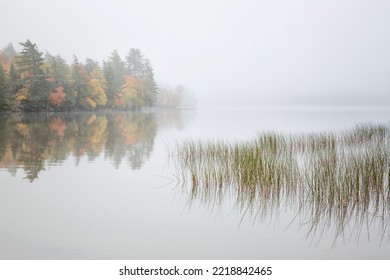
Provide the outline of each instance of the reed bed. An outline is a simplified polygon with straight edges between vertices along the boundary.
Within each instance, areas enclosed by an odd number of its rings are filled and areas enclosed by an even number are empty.
[[[338,234],[342,233],[347,226],[357,229],[370,225],[375,220],[381,220],[385,231],[387,233],[390,215],[390,124],[366,124],[338,133],[333,132],[291,135],[272,133],[260,134],[250,141],[235,143],[220,140],[204,141],[194,141],[188,140],[177,144],[172,151],[181,184],[190,188],[190,199],[203,201],[213,205],[217,200],[219,204],[226,195],[235,197],[236,207],[258,216],[265,217],[283,207],[296,207],[300,215],[305,217],[302,223],[309,226],[308,235],[313,235],[331,228]]]

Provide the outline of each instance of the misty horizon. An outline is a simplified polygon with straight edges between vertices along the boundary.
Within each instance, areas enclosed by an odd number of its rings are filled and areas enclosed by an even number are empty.
[[[208,1],[120,1],[60,1],[52,2],[41,0],[30,2],[6,0],[3,4],[3,15],[0,20],[1,39],[0,48],[12,43],[17,51],[21,50],[18,43],[29,39],[38,45],[40,51],[62,56],[69,63],[75,54],[81,62],[90,57],[100,63],[116,49],[123,58],[130,48],[139,48],[150,58],[158,84],[183,85],[196,95],[200,106],[312,106],[390,106],[390,55],[388,51],[390,44],[390,20],[387,15],[390,10],[390,3],[383,1],[334,1],[320,2],[296,1],[292,3],[285,1]]]

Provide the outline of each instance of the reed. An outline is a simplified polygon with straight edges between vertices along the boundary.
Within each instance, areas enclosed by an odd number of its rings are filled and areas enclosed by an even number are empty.
[[[299,210],[297,214],[305,217],[303,224],[308,225],[308,235],[312,236],[332,227],[339,236],[351,222],[356,230],[368,225],[375,219],[382,220],[384,230],[388,230],[390,214],[390,124],[365,124],[339,133],[331,132],[291,135],[272,133],[260,134],[255,138],[245,142],[231,143],[219,140],[205,141],[193,141],[189,140],[176,144],[171,153],[174,157],[177,171],[183,186],[191,188],[191,200],[216,200],[220,203],[226,195],[235,198],[237,208],[257,216],[265,217],[283,207],[293,207],[297,205]]]

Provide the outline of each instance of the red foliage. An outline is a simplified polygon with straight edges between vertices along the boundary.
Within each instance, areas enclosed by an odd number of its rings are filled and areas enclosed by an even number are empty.
[[[66,128],[67,128],[66,123],[59,117],[57,117],[51,122],[50,126],[51,130],[56,132],[59,137],[62,138],[64,136]]]
[[[4,53],[0,52],[0,62],[4,64],[5,64],[9,63],[8,59],[6,55]]]
[[[64,90],[62,86],[58,86],[60,87],[57,87],[55,92],[50,93],[49,98],[51,104],[58,107],[64,102],[66,94],[63,90]]]

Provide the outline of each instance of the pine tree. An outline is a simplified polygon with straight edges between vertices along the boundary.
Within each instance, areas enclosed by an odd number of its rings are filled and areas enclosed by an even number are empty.
[[[72,66],[72,81],[73,95],[75,99],[75,105],[77,109],[90,109],[90,105],[86,101],[90,93],[89,92],[88,77],[87,72],[84,65],[78,62],[78,60],[76,56],[74,56],[74,60]]]
[[[107,62],[105,62],[103,66],[103,70],[107,84],[107,96],[108,100],[107,104],[110,108],[114,107],[117,96],[120,93],[125,82],[125,78],[126,70],[125,64],[121,58],[116,50],[114,50],[109,58]]]
[[[12,109],[19,109],[18,106],[18,102],[16,102],[16,95],[22,88],[22,82],[19,74],[14,65],[14,63],[11,63],[11,64],[9,72],[9,94],[10,102]]]
[[[61,104],[61,109],[65,109],[69,110],[75,107],[75,97],[72,93],[71,78],[71,73],[70,68],[64,59],[59,55],[53,56],[46,52],[46,63],[49,69],[48,73],[49,77],[47,80],[49,80],[51,92],[49,96],[49,100],[52,100],[52,96],[56,94],[58,95],[59,88],[65,95],[64,101]]]
[[[3,68],[0,64],[0,111],[1,111],[9,109],[9,101],[10,103],[9,96],[9,86],[7,82],[5,73]]]
[[[41,67],[44,61],[43,57],[43,53],[39,51],[35,44],[31,43],[28,39],[25,43],[19,43],[23,48],[18,57],[17,55],[16,61],[18,69],[23,76],[23,85],[26,92],[26,99],[24,99],[24,105],[26,110],[40,110],[46,108],[48,104],[49,86],[46,80],[46,76]]]
[[[130,49],[128,56],[126,58],[127,74],[137,79],[137,90],[139,98],[142,100],[142,104],[146,106],[150,106],[154,105],[157,99],[157,87],[156,83],[154,79],[154,73],[153,68],[149,60],[145,58],[140,49]]]
[[[107,97],[107,107],[112,108],[114,107],[115,101],[116,96],[118,92],[115,86],[115,80],[114,71],[111,62],[103,62],[103,71],[104,75],[107,85],[107,89],[106,93]]]
[[[126,71],[128,75],[138,78],[140,78],[144,76],[145,68],[145,59],[140,49],[131,48],[128,55],[126,58]]]
[[[17,54],[12,44],[13,43],[10,43],[2,49],[1,52],[4,53],[9,61],[12,61]]]
[[[150,106],[154,105],[156,103],[157,99],[157,85],[154,78],[154,73],[153,68],[149,60],[146,60],[144,68],[145,70],[145,74],[143,78],[144,88],[144,99],[145,105]]]

